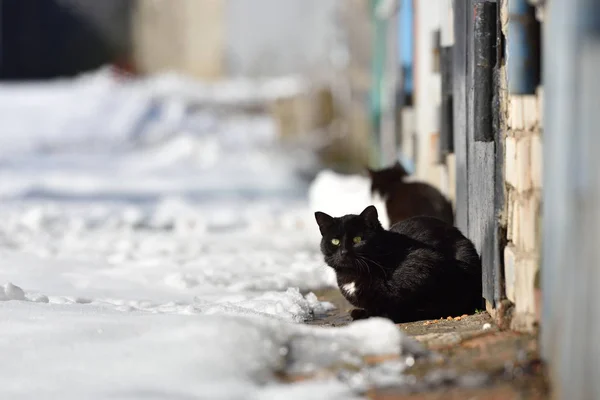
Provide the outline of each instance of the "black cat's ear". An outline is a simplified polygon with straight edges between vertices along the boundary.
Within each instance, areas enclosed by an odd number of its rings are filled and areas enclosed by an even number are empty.
[[[379,224],[378,215],[377,209],[372,205],[370,205],[364,209],[361,213],[360,216],[364,218],[367,222]]]
[[[332,225],[334,221],[334,218],[327,214],[319,211],[318,211],[314,213],[316,221],[322,234],[324,233],[324,231]]]
[[[408,173],[402,164],[397,160],[393,166],[393,168],[397,170],[402,174],[406,176],[408,176]]]
[[[367,166],[365,166],[365,169],[368,175],[371,177],[374,175],[375,171],[370,168]]]

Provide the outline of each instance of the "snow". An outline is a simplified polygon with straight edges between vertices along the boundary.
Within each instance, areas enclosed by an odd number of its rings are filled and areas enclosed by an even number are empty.
[[[0,301],[17,300],[26,300],[24,292],[20,287],[16,286],[9,282],[1,286],[0,287]]]
[[[214,113],[190,115],[190,110],[208,106],[260,106],[264,101],[292,95],[304,90],[307,84],[300,78],[292,76],[262,81],[252,81],[244,79],[212,83],[202,83],[174,73],[165,73],[149,79],[130,81],[124,84],[108,67],[99,71],[83,75],[75,80],[58,80],[44,84],[34,83],[0,84],[0,104],[3,120],[0,148],[2,152],[24,151],[46,146],[76,147],[85,141],[102,145],[123,143],[142,140],[146,142],[159,141],[178,129],[200,129],[214,126]],[[244,126],[236,123],[238,129]]]
[[[214,399],[353,398],[379,377],[398,380],[401,371],[370,374],[363,356],[399,354],[404,343],[401,332],[390,322],[379,318],[357,322],[343,328],[322,328],[302,324],[332,309],[333,305],[318,300],[311,290],[335,286],[335,274],[325,266],[318,248],[320,236],[306,197],[308,184],[303,177],[315,162],[310,149],[297,149],[290,155],[277,143],[274,124],[266,115],[227,111],[221,107],[242,107],[300,89],[297,80],[255,83],[239,82],[205,85],[172,74],[133,81],[120,81],[106,69],[74,79],[45,83],[0,85],[0,222],[0,354],[0,397],[15,399],[50,398],[72,399],[207,398]],[[325,379],[285,385],[276,378],[280,372],[307,374],[344,362],[354,367],[345,379]]]
[[[400,332],[391,324],[382,320],[374,320],[335,331],[250,317],[215,315],[193,315],[154,314],[137,311],[124,312],[93,304],[38,304],[23,302],[0,303],[3,361],[0,365],[3,398],[109,398],[113,399],[138,398],[191,398],[195,396],[214,399],[283,398],[287,391],[284,387],[268,385],[266,393],[261,393],[264,385],[274,381],[276,372],[283,370],[292,357],[298,369],[311,370],[317,365],[327,366],[335,359],[319,356],[355,358],[375,352],[400,350]],[[358,344],[367,338],[374,343],[364,348]],[[333,385],[336,392],[346,393],[340,386]]]
[[[370,188],[371,183],[369,177],[358,175],[343,175],[330,170],[322,170],[317,176],[312,183],[309,189],[309,199],[310,207],[313,212],[320,211],[335,217],[342,216],[348,214],[360,214],[368,205],[374,205],[378,212],[379,219],[383,227],[388,229],[390,225],[385,205],[385,200],[377,195],[372,195]]]
[[[362,399],[362,396],[358,396],[346,385],[331,381],[317,381],[298,384],[285,385],[285,399],[294,400],[304,400],[308,399],[315,400],[353,400]],[[273,386],[262,391],[256,398],[258,400],[273,400],[282,398],[282,386]]]

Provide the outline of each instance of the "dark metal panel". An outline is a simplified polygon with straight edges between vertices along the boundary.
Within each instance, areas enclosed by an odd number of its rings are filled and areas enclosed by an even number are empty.
[[[454,32],[455,42],[453,46],[452,64],[453,68],[453,83],[452,87],[453,93],[453,135],[456,170],[456,202],[455,221],[456,225],[463,233],[468,234],[468,215],[469,209],[468,190],[467,137],[467,41],[467,28],[469,12],[468,4],[470,0],[454,0],[453,4],[454,26]]]
[[[472,0],[469,13],[468,34],[469,39],[467,69],[469,86],[467,104],[469,113],[468,126],[468,163],[469,167],[468,184],[469,211],[468,216],[469,236],[473,241],[481,255],[483,271],[483,296],[491,305],[495,303],[498,266],[496,262],[497,248],[497,219],[495,207],[496,172],[496,146],[494,141],[492,105],[493,89],[493,69],[495,65],[496,3],[484,0]]]
[[[466,192],[467,190],[468,206],[467,223],[468,229],[467,233],[469,237],[475,244],[481,256],[481,241],[477,229],[471,224],[477,222],[477,218],[474,214],[473,216],[476,198],[482,195],[478,191],[476,187],[473,187],[474,177],[477,167],[474,163],[474,151],[473,128],[474,122],[473,109],[473,79],[474,75],[473,66],[473,0],[467,0],[466,11],[465,9],[466,19],[466,79],[465,83],[466,103],[466,127],[467,171],[468,170]]]
[[[440,128],[440,142],[439,161],[444,163],[446,155],[454,151],[453,134],[453,65],[452,61],[453,47],[441,47],[440,57],[441,61],[441,83]]]
[[[469,178],[469,236],[473,241],[481,256],[483,277],[482,281],[483,297],[493,305],[495,300],[496,266],[495,262],[496,244],[494,204],[495,178],[495,142],[477,142],[473,141],[471,147],[470,162],[472,167]]]
[[[496,16],[497,20],[496,27],[496,66],[494,70],[493,82],[494,86],[494,94],[492,102],[493,112],[493,126],[495,145],[495,173],[494,206],[495,225],[494,234],[494,267],[492,274],[494,289],[494,302],[497,306],[501,300],[505,298],[504,273],[504,250],[507,243],[507,237],[506,226],[502,226],[500,215],[504,213],[505,202],[504,163],[505,157],[504,136],[504,130],[507,125],[504,119],[505,117],[502,108],[501,100],[503,97],[504,77],[499,73],[505,62],[505,42],[500,18],[502,5],[505,0],[499,0],[497,3],[497,9]]]
[[[486,1],[478,2],[473,5],[474,14],[473,57],[474,61],[473,65],[474,81],[474,141],[490,142],[494,140],[492,103],[494,88],[493,72],[496,64],[496,4]]]

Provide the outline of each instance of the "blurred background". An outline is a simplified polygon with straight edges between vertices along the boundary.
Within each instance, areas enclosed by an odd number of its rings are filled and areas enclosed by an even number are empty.
[[[484,263],[484,293],[489,313],[518,330],[533,332],[542,321],[547,325],[547,359],[566,357],[556,348],[575,344],[554,319],[568,308],[551,295],[561,290],[564,265],[574,258],[587,266],[598,261],[591,253],[574,251],[578,220],[598,220],[596,175],[580,173],[594,168],[584,149],[598,141],[588,136],[598,95],[591,90],[591,71],[598,67],[598,6],[591,1],[375,0],[4,0],[0,1],[0,137],[3,199],[20,198],[119,196],[144,201],[170,194],[220,198],[224,192],[248,199],[268,194],[287,198],[306,195],[311,183],[325,168],[343,176],[364,176],[365,166],[383,167],[399,160],[416,179],[429,182],[451,199],[455,207],[457,226],[475,242]],[[133,175],[122,175],[107,155],[138,148],[146,149],[120,166]],[[40,156],[75,151],[79,156],[105,154],[101,159],[49,161]],[[584,282],[571,282],[570,292],[586,293]],[[152,178],[136,185],[136,171],[152,174]],[[337,195],[329,190],[326,196],[344,203],[342,184]],[[92,179],[81,175],[80,165],[95,171]],[[587,300],[574,296],[569,311]],[[35,164],[45,172],[41,175],[30,167]],[[541,296],[541,281],[549,289]],[[545,161],[543,155],[552,155],[552,163]]]
[[[349,172],[361,171],[367,162],[376,162],[377,155],[372,153],[370,132],[380,124],[383,97],[389,96],[387,108],[394,109],[399,91],[400,61],[397,10],[384,10],[396,6],[386,1],[379,5],[368,1],[287,1],[263,0],[256,2],[241,0],[180,1],[176,4],[166,1],[110,1],[60,0],[23,2],[7,0],[2,2],[2,59],[0,77],[6,81],[25,81],[72,77],[111,65],[116,73],[128,78],[167,75],[190,78],[203,83],[240,82],[238,93],[246,82],[272,82],[261,94],[250,88],[246,101],[254,104],[236,105],[237,111],[267,113],[275,120],[279,137],[288,141],[309,140],[317,141],[323,162],[339,170]],[[391,18],[383,19],[376,35],[371,28],[377,12],[392,13]],[[369,83],[374,79],[391,79],[391,85],[377,85],[377,90]],[[394,130],[395,114],[385,115],[393,126],[385,129]],[[390,159],[396,156],[393,144],[386,156]],[[411,30],[405,26],[405,34],[411,35]],[[411,18],[408,6],[407,21]],[[404,53],[411,55],[410,47]]]

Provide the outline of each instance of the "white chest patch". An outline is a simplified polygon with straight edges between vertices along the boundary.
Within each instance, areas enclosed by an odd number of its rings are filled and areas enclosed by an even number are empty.
[[[349,282],[351,283],[343,284],[341,288],[342,290],[345,294],[353,296],[356,292],[357,289],[356,286],[355,282]]]

